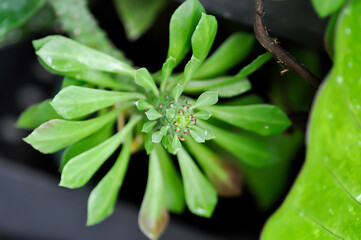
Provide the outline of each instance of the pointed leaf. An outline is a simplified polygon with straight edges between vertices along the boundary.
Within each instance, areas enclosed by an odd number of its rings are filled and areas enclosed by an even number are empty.
[[[204,143],[205,141],[205,130],[201,130],[203,129],[193,127],[190,131],[190,133],[192,137],[196,142],[200,143]]]
[[[156,143],[160,143],[164,135],[166,135],[167,132],[169,127],[163,126],[160,131],[158,131],[152,134],[152,142]]]
[[[34,130],[28,137],[24,138],[24,141],[31,145],[36,149],[43,153],[52,153],[71,145],[83,139],[92,134],[100,129],[108,123],[114,120],[120,111],[125,108],[117,108],[110,112],[101,116],[89,120],[81,121],[73,121],[54,119],[47,122],[43,124]]]
[[[194,74],[197,70],[198,68],[201,64],[200,60],[192,56],[191,60],[186,64],[184,71],[184,77],[182,81],[181,80],[181,85],[184,87],[186,87],[192,78]]]
[[[218,87],[212,88],[210,90],[218,92],[218,96],[224,98],[229,98],[237,96],[250,90],[251,88],[251,84],[248,79],[242,79],[238,81],[233,83],[223,85]]]
[[[171,145],[173,150],[174,150],[173,154],[176,154],[180,149],[181,147],[182,149],[182,146],[178,137],[179,136],[174,135],[176,136],[173,136],[172,145]]]
[[[198,97],[198,98],[195,103],[190,106],[194,109],[195,109],[199,107],[210,106],[216,104],[218,101],[218,93],[213,91],[208,91],[203,93]]]
[[[118,194],[123,182],[124,177],[127,169],[131,153],[130,151],[132,139],[132,135],[131,133],[127,135],[127,138],[123,146],[120,154],[112,168],[109,171],[103,178],[96,186],[91,193],[88,200],[87,226],[90,226],[100,222],[113,213]]]
[[[144,97],[144,95],[137,93],[119,92],[104,90],[93,89],[75,86],[69,86],[59,92],[54,98],[51,104],[58,113],[65,118],[70,119],[81,117],[94,112],[101,109],[114,105],[121,102],[142,98]]]
[[[148,119],[151,120],[155,120],[163,116],[162,115],[162,114],[157,111],[153,108],[149,110],[145,113]]]
[[[71,188],[77,188],[81,187],[86,184],[95,173],[100,167],[114,152],[119,146],[127,135],[132,131],[135,125],[141,118],[140,116],[136,116],[131,118],[125,127],[120,131],[105,141],[93,148],[71,159],[65,166],[62,172],[61,179],[59,185],[64,187]]]
[[[164,149],[162,145],[156,143],[155,147],[155,151],[157,155],[161,168],[166,198],[167,202],[167,206],[170,211],[175,213],[179,213],[183,212],[185,207],[185,203],[183,189],[183,185],[180,177],[170,157]]]
[[[213,115],[208,111],[203,110],[203,111],[196,112],[194,116],[197,118],[195,119],[207,120]]]
[[[149,165],[149,170],[146,191],[144,196],[139,214],[138,221],[139,226],[142,231],[148,238],[153,239],[158,239],[164,230],[168,222],[169,218],[169,214],[167,210],[167,206],[164,179],[162,175],[162,170],[159,157],[154,149],[150,154]]]
[[[188,136],[185,142],[188,148],[195,158],[220,196],[229,197],[236,196],[240,195],[241,191],[241,187],[242,179],[240,171],[237,166],[234,165],[229,162],[222,159],[216,154],[208,148],[203,144],[199,144],[194,141]]]
[[[144,123],[144,124],[141,131],[145,133],[147,133],[151,132],[154,127],[157,123],[156,121],[150,121],[152,122],[148,122]]]
[[[212,113],[212,116],[216,118],[238,127],[243,128],[261,135],[266,136],[282,132],[284,130],[291,125],[291,123],[287,116],[281,109],[276,106],[264,104],[256,104],[258,105],[240,106],[214,106],[205,108]]]
[[[23,128],[29,129],[33,129],[39,126],[43,123],[48,121],[52,119],[61,119],[62,117],[58,114],[57,113],[50,104],[51,99],[47,99],[40,103],[31,106],[22,113],[19,117],[17,121],[17,126]]]
[[[224,73],[234,67],[247,57],[250,52],[255,41],[254,35],[246,33],[239,32],[232,35],[225,41],[222,44],[202,65],[197,71],[194,78],[199,79],[203,79],[208,78],[215,77]]]
[[[143,87],[143,88],[151,90],[155,96],[159,96],[159,92],[157,87],[152,77],[146,68],[141,68],[135,71],[135,83]]]
[[[186,151],[182,147],[177,153],[178,161],[180,166],[184,187],[186,203],[190,211],[195,214],[207,218],[211,217],[218,201],[217,196],[217,192],[210,183],[201,172]]]
[[[154,106],[146,101],[142,99],[139,100],[135,103],[138,110],[147,110],[153,108],[154,108]]]
[[[161,91],[164,91],[168,82],[170,75],[171,77],[172,72],[176,65],[176,59],[170,56],[170,58],[169,56],[164,64],[163,63],[161,74],[162,74],[162,78],[160,87]]]
[[[165,0],[115,0],[114,3],[124,25],[128,39],[133,41],[136,40],[146,32],[153,24],[160,12],[166,5],[168,2]]]
[[[146,137],[144,145],[146,151],[148,155],[151,153],[154,148],[154,143],[152,141],[152,134],[150,133],[146,135]]]
[[[48,69],[56,73],[76,72],[89,70],[93,70],[109,72],[121,74],[133,77],[134,73],[134,69],[132,67],[125,63],[101,52],[97,51],[68,38],[61,36],[56,35],[52,36],[49,36],[45,38],[33,41],[33,44],[36,50],[36,53],[42,62],[42,63],[46,65]]]
[[[179,101],[178,100],[182,93],[184,89],[184,87],[179,84],[172,90],[172,95],[175,101]]]

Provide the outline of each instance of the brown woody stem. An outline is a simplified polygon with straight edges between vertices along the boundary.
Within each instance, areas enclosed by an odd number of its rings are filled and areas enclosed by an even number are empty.
[[[306,80],[312,85],[317,88],[319,84],[318,78],[303,65],[296,60],[293,56],[280,46],[278,41],[274,38],[270,37],[268,33],[267,28],[264,23],[264,17],[265,13],[264,8],[264,0],[254,0],[254,12],[255,10],[254,19],[254,29],[255,35],[257,39],[260,43],[277,61],[284,69],[280,74],[287,72],[288,68],[292,69],[296,72]]]

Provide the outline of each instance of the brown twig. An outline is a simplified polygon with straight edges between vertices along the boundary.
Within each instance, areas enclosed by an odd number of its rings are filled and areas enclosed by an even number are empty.
[[[283,74],[287,72],[288,68],[292,69],[296,72],[306,80],[312,85],[317,88],[319,84],[318,78],[284,49],[280,46],[278,40],[269,36],[267,29],[264,23],[264,17],[265,13],[264,8],[264,0],[254,0],[254,12],[255,10],[254,19],[254,31],[257,39],[260,43],[277,61],[280,65],[284,68],[281,73]]]

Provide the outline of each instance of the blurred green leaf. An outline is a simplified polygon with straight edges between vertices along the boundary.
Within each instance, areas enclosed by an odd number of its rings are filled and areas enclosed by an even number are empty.
[[[141,86],[146,89],[151,90],[155,96],[159,96],[159,92],[157,87],[152,77],[146,68],[141,68],[135,71],[135,83]]]
[[[150,121],[152,122],[148,122],[144,123],[144,124],[141,131],[145,133],[149,133],[157,123],[157,121]]]
[[[162,169],[160,159],[155,149],[150,153],[149,164],[149,170],[146,191],[144,196],[139,214],[138,221],[139,226],[143,233],[150,239],[158,239],[164,230],[168,222],[169,218],[169,214],[167,208],[167,202],[165,188],[165,181],[162,175]]]
[[[115,163],[112,167],[108,172],[96,186],[92,191],[89,197],[88,202],[87,227],[100,222],[113,213],[115,204],[118,196],[119,191],[123,183],[124,178],[129,162],[131,153],[130,152],[131,145],[132,141],[132,134],[128,133],[126,139],[126,140],[121,150],[121,152]]]
[[[212,106],[204,108],[211,113],[213,117],[226,122],[232,125],[257,133],[261,135],[266,136],[282,132],[284,130],[291,125],[291,123],[286,114],[279,108],[277,106],[265,104],[255,104],[257,105],[241,106]]]
[[[133,77],[134,73],[134,69],[129,65],[117,59],[88,47],[68,38],[58,35],[54,35],[33,41],[37,56],[38,56],[42,64],[50,71],[57,73],[77,72],[84,71],[93,70],[109,72],[121,74],[128,76]]]
[[[360,229],[361,201],[360,166],[359,162],[361,157],[360,144],[361,99],[360,92],[361,44],[360,19],[361,1],[349,1],[346,7],[342,10],[336,31],[335,60],[332,71],[319,91],[313,107],[308,133],[306,162],[288,196],[276,213],[268,220],[262,235],[262,239],[305,239],[305,235],[309,239],[358,239],[360,235]]]
[[[218,101],[218,93],[214,91],[209,91],[202,93],[191,107],[194,109],[201,107],[210,106],[216,104]]]
[[[20,0],[2,0],[0,3],[0,40],[10,31],[15,28],[19,26],[28,20],[33,16],[43,7],[46,2],[45,0],[26,0],[28,1]]]
[[[277,160],[271,155],[265,142],[262,138],[257,137],[250,134],[237,132],[237,133],[224,129],[215,126],[210,124],[203,121],[197,121],[197,124],[202,127],[211,129],[215,133],[215,139],[211,140],[235,156],[241,161],[248,165],[256,167],[262,167],[274,164]]]
[[[225,98],[229,98],[237,96],[251,89],[251,84],[248,79],[240,79],[239,81],[225,85],[224,85],[210,89],[210,90],[218,92],[218,96],[221,97]]]
[[[175,101],[179,101],[178,100],[182,93],[184,89],[184,87],[179,84],[172,90],[172,95]]]
[[[43,123],[48,121],[52,119],[62,119],[62,117],[58,114],[57,113],[50,104],[51,99],[47,99],[40,103],[31,106],[22,113],[19,117],[17,121],[17,126],[23,128],[29,129],[33,129],[39,126]]]
[[[203,79],[215,77],[225,73],[229,70],[234,67],[247,57],[251,50],[255,41],[254,35],[245,33],[240,32],[233,34],[229,37],[222,44],[202,65],[197,71],[193,78],[198,79]]]
[[[192,159],[186,151],[182,147],[177,153],[178,160],[180,167],[183,181],[186,203],[190,211],[195,214],[207,218],[211,217],[216,206],[218,200],[216,191],[211,184],[205,177],[202,173],[198,168]]]
[[[117,133],[110,138],[96,146],[69,160],[62,171],[61,180],[59,184],[61,186],[69,188],[77,188],[81,187],[86,184],[95,173],[100,167],[114,152],[119,146],[127,135],[132,131],[135,125],[141,118],[140,116],[135,116],[129,120],[122,130]]]
[[[119,112],[127,106],[122,106],[108,113],[93,119],[81,121],[70,121],[66,120],[54,119],[44,123],[34,130],[28,137],[24,138],[24,141],[31,145],[34,148],[38,150],[43,153],[52,153],[71,145],[83,139],[97,131],[111,121],[115,119]]]
[[[167,0],[114,0],[115,5],[119,15],[125,27],[126,32],[128,39],[132,40],[136,40],[144,34],[153,24],[158,15],[168,2]]]
[[[62,116],[67,119],[73,119],[79,117],[81,117],[94,112],[101,109],[123,102],[131,100],[135,100],[144,97],[144,95],[137,93],[120,92],[87,88],[83,87],[73,86],[69,86],[59,92],[54,98],[51,103],[55,110]]]
[[[80,141],[69,147],[63,152],[61,159],[60,169],[62,172],[62,170],[68,161],[78,155],[96,146],[104,141],[109,138],[113,133],[114,129],[114,124],[115,118],[113,121],[107,124],[97,132],[81,141]]]
[[[139,100],[135,103],[138,110],[145,110],[152,109],[154,106],[146,101],[141,99]]]
[[[183,185],[180,177],[170,157],[161,144],[155,144],[155,152],[157,156],[158,160],[160,164],[163,180],[168,209],[172,212],[177,213],[182,213],[185,207],[185,203],[183,189]]]
[[[346,0],[312,0],[313,5],[316,11],[321,18],[327,17],[329,15],[337,11],[338,10],[345,4]]]
[[[240,171],[236,166],[227,161],[223,160],[215,153],[208,148],[204,144],[200,144],[194,141],[188,136],[185,142],[188,148],[197,161],[220,196],[228,197],[233,196],[238,196],[241,192],[241,186],[242,180],[241,176]]]
[[[87,0],[76,0],[78,1],[70,0],[49,0],[49,1],[61,23],[62,28],[64,29],[71,38],[81,43],[105,53],[110,55],[125,62],[129,63],[129,60],[127,60],[122,52],[114,47],[113,43],[107,38],[106,34],[98,25],[96,20],[89,10],[87,4]]]
[[[145,113],[148,119],[151,120],[155,120],[163,116],[162,115],[162,114],[157,111],[153,108],[149,110]]]

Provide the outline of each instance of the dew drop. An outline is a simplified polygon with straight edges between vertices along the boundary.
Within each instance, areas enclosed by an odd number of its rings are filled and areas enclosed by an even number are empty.
[[[75,30],[74,28],[74,33],[75,35],[79,35],[81,33],[81,29],[77,28]]]
[[[361,194],[359,194],[356,198],[357,201],[360,202],[361,202]]]
[[[338,82],[336,83],[342,84],[343,80],[343,77],[341,76],[337,76],[336,81]]]
[[[358,145],[361,146],[361,139],[359,142],[358,140]]]
[[[301,217],[304,216],[304,212],[302,211],[300,212],[299,213],[300,218]]]
[[[346,34],[349,35],[350,35],[352,31],[351,28],[346,28],[345,31]]]
[[[3,8],[1,9],[7,9],[8,7],[8,2],[3,2],[1,7]]]
[[[334,118],[334,116],[331,112],[329,115],[328,113],[328,119],[330,120]]]
[[[359,109],[357,110],[361,109],[361,105],[359,103],[357,106],[356,104],[356,109]]]
[[[269,129],[269,126],[267,125],[264,126],[265,129]]]
[[[355,219],[358,221],[359,221],[359,218]]]
[[[353,62],[348,62],[348,67],[351,68],[353,67]]]
[[[322,189],[325,189],[328,188],[324,185],[323,184]]]
[[[347,150],[349,150],[349,146],[347,144],[344,149]]]
[[[328,210],[331,215],[334,215],[334,212],[331,208]]]

